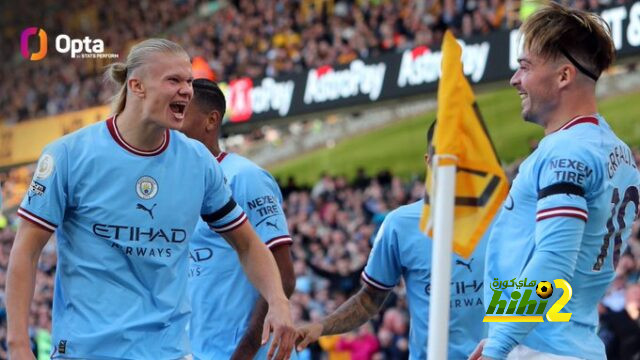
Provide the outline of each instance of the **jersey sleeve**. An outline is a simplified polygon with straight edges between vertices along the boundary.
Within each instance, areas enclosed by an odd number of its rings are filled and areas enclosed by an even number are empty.
[[[557,146],[542,160],[537,168],[538,174],[537,182],[538,188],[538,197],[536,219],[538,223],[554,217],[570,217],[582,220],[586,222],[588,218],[587,199],[598,190],[598,184],[602,184],[602,170],[589,148],[583,145],[568,144],[561,147]]]
[[[245,170],[241,175],[234,178],[233,190],[234,196],[245,211],[252,225],[263,242],[271,249],[275,248],[282,245],[288,245],[292,244],[292,239],[289,233],[286,218],[282,206],[283,201],[281,192],[276,182],[271,175],[262,169],[256,167]]]
[[[19,216],[47,231],[54,232],[64,217],[68,201],[69,187],[68,180],[68,151],[64,144],[58,142],[49,145],[43,150],[36,167],[32,181],[29,186],[28,190],[17,212]]]
[[[393,225],[393,216],[391,213],[383,222],[375,238],[372,250],[370,252],[367,264],[362,274],[363,281],[369,285],[380,290],[390,291],[397,284],[401,275],[401,262],[400,264],[397,234]]]
[[[222,233],[234,230],[243,224],[247,220],[247,216],[239,205],[234,200],[221,168],[212,156],[205,170],[205,192],[201,212],[201,216],[204,222],[206,222],[210,228],[218,233]]]
[[[521,279],[525,278],[552,281],[556,279],[563,279],[571,283],[577,260],[588,216],[587,198],[598,189],[598,184],[602,183],[602,171],[586,147],[582,145],[567,144],[561,149],[557,149],[541,160],[536,173],[538,183],[535,234],[535,251],[520,275]],[[520,343],[538,323],[491,323],[488,340],[482,354],[495,359],[504,359],[513,348]],[[561,296],[557,293],[554,298]]]

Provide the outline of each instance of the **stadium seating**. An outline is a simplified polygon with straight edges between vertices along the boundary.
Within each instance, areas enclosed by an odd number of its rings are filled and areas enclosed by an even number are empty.
[[[202,0],[158,1],[152,7],[146,2],[120,0],[115,2],[97,1],[88,6],[74,5],[69,8],[57,6],[29,8],[25,6],[7,9],[6,17],[11,19],[11,12],[20,13],[2,34],[2,66],[0,72],[0,120],[9,123],[81,109],[105,103],[114,90],[102,84],[99,75],[105,62],[81,62],[50,54],[45,62],[39,62],[38,66],[22,61],[15,49],[7,47],[15,44],[21,30],[43,18],[45,13],[51,19],[42,25],[51,31],[63,29],[71,35],[93,34],[104,41],[110,52],[125,54],[129,45],[137,39],[155,36],[167,36],[183,45],[192,56],[202,56],[214,71],[216,80],[229,81],[242,76],[255,77],[285,75],[325,65],[345,64],[356,58],[371,58],[387,52],[397,52],[423,45],[428,47],[439,44],[444,28],[452,28],[459,37],[487,34],[494,29],[515,27],[520,23],[520,0],[490,0],[468,1],[440,0],[431,2],[405,1],[384,1],[286,0],[272,1],[236,0],[214,8]],[[597,0],[569,1],[577,7],[596,10],[602,5]]]

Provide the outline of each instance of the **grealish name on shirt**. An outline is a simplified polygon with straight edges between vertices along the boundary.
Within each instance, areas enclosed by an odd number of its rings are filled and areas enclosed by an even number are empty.
[[[626,147],[620,146],[615,147],[609,155],[609,161],[607,164],[608,174],[609,178],[612,178],[621,165],[625,165],[630,166],[635,169],[636,167],[635,161],[632,153],[630,149]]]

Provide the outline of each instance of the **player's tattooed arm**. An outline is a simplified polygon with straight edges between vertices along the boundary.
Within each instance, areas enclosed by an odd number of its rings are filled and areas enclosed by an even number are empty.
[[[391,291],[380,290],[365,284],[358,293],[350,298],[344,303],[333,313],[325,318],[322,322],[323,330],[321,335],[328,335],[344,333],[352,330],[363,324],[377,314]]]
[[[297,329],[298,341],[298,351],[301,351],[320,337],[324,335],[331,335],[343,333],[353,330],[363,324],[377,314],[387,298],[390,292],[386,290],[379,290],[368,285],[364,285],[358,293],[350,298],[331,314],[318,323],[312,323],[301,326]]]

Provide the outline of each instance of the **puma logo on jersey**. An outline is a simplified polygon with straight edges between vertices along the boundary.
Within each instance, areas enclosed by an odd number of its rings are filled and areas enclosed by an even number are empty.
[[[465,267],[470,271],[468,272],[472,272],[471,265],[473,258],[467,263],[459,259],[456,259],[456,265],[460,265]]]
[[[266,221],[266,225],[269,226],[270,226],[278,230],[279,230],[279,227],[277,225],[277,220],[274,220],[274,222]]]
[[[150,208],[146,208],[143,204],[138,203],[136,207],[136,209],[139,209],[144,211],[148,213],[152,219],[154,219],[153,212],[153,210],[157,204],[152,204],[154,205]]]

